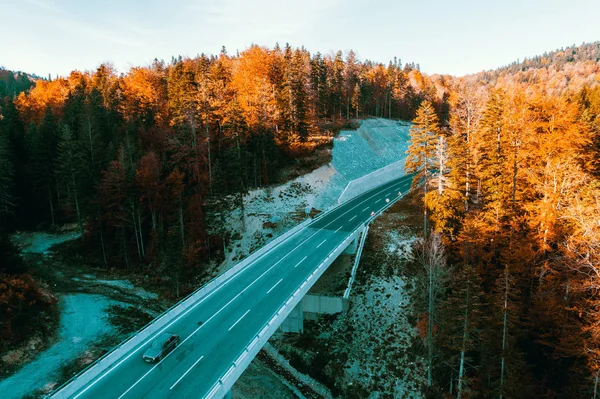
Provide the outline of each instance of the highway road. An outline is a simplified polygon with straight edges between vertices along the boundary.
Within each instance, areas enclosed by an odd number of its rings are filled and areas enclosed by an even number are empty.
[[[154,335],[120,359],[116,365],[101,374],[74,395],[73,399],[125,398],[129,399],[146,398],[200,398],[205,397],[276,311],[281,308],[290,296],[323,261],[328,254],[371,217],[371,212],[383,209],[386,205],[386,199],[408,191],[411,183],[412,176],[405,176],[360,195],[317,218],[304,228],[280,243],[188,309],[163,329],[181,336],[181,344],[157,364],[149,364],[143,361],[142,355],[158,333]]]

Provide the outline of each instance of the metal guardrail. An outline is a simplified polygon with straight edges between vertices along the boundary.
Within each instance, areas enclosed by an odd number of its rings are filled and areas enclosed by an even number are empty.
[[[390,203],[375,215],[369,219],[364,230],[355,259],[348,285],[343,295],[343,299],[348,299],[351,292],[351,289],[355,279],[357,270],[364,245],[368,233],[370,222],[371,221],[385,211],[397,201],[402,198],[410,192],[408,189],[404,194],[397,196],[394,200],[390,200]]]
[[[363,248],[365,243],[369,228],[369,223],[364,227],[358,249],[355,258],[353,267],[351,271],[351,275],[346,290],[344,291],[343,298],[348,300],[351,290],[351,289],[355,279],[356,273],[362,253]]]

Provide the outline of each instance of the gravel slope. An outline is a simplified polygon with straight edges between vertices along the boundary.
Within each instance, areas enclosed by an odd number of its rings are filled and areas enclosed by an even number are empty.
[[[281,234],[305,218],[305,208],[309,207],[323,210],[337,203],[338,198],[348,183],[353,180],[404,158],[408,143],[410,125],[404,122],[382,119],[362,120],[358,131],[343,131],[335,138],[332,153],[332,161],[308,174],[299,177],[283,185],[250,191],[245,197],[245,229],[241,227],[239,210],[235,210],[227,219],[231,221],[230,230],[233,236],[242,235],[233,248],[229,248],[228,265],[245,256],[273,237]]]

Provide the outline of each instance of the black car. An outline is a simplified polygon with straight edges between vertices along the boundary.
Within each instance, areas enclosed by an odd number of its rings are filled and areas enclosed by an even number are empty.
[[[145,352],[143,356],[144,361],[151,363],[159,361],[171,351],[179,344],[180,340],[179,335],[173,333],[165,332],[155,339],[152,344]]]

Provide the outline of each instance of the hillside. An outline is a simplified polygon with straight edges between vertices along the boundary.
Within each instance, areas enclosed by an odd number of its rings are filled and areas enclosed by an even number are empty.
[[[541,55],[537,55],[532,57],[527,57],[522,61],[516,61],[506,66],[496,69],[497,72],[503,72],[514,73],[531,69],[536,69],[552,67],[557,70],[563,69],[568,64],[570,64],[588,61],[595,62],[600,62],[600,40],[592,43],[584,43],[578,46],[574,45],[548,52]]]
[[[40,79],[39,77],[19,71],[12,71],[0,67],[0,98],[9,97],[16,97],[21,93],[27,91],[34,86],[36,81]]]
[[[529,91],[537,87],[549,95],[558,95],[569,92],[574,93],[586,86],[590,88],[597,86],[600,82],[600,42],[582,44],[578,46],[572,46],[529,58],[526,58],[522,61],[516,61],[506,66],[472,75],[478,83],[491,87],[525,85]]]

